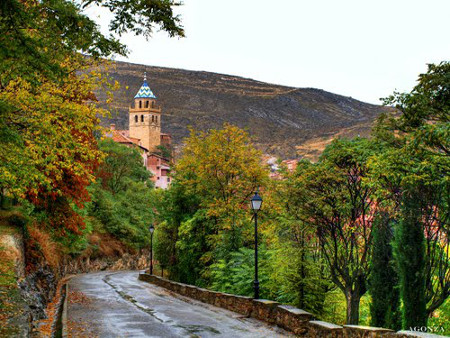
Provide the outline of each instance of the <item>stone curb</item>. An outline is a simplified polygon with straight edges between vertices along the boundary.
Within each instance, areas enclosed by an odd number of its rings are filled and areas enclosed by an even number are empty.
[[[65,285],[65,293],[63,305],[62,317],[61,322],[62,320],[62,336],[63,338],[67,338],[68,337],[67,320],[67,310],[68,302],[69,288],[68,281]]]

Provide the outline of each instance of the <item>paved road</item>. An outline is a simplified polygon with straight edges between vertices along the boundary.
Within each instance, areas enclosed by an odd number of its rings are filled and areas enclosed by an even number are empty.
[[[137,280],[138,272],[134,271],[123,272],[102,272],[79,275],[71,279],[69,283],[69,288],[67,314],[68,337],[209,337],[283,337],[290,336],[287,332],[275,327],[271,327],[260,321],[250,318],[245,318],[238,314],[177,295],[157,286]]]

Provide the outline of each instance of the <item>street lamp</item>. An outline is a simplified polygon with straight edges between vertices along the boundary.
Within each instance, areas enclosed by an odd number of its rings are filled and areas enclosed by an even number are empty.
[[[153,272],[153,257],[152,259],[153,253],[152,254],[153,246],[153,234],[155,229],[152,223],[149,227],[149,231],[151,235],[151,239],[150,256],[150,273],[152,276]]]
[[[251,200],[251,206],[254,213],[255,225],[255,230],[254,234],[255,238],[255,270],[254,291],[254,297],[255,299],[259,299],[259,291],[258,270],[258,250],[257,229],[257,214],[261,207],[262,201],[263,201],[261,197],[258,193],[258,191],[257,190]]]

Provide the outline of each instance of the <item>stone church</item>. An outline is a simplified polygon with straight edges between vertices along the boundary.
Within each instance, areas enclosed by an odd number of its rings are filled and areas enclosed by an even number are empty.
[[[168,175],[170,171],[170,159],[165,158],[160,155],[159,146],[163,146],[170,149],[171,145],[171,136],[168,134],[161,133],[161,118],[162,112],[161,108],[158,104],[157,99],[147,83],[146,75],[144,72],[144,80],[142,85],[134,98],[134,103],[129,109],[129,130],[116,130],[114,123],[110,127],[110,131],[106,136],[111,138],[117,142],[132,147],[136,147],[140,149],[146,168],[153,174],[152,178],[156,188],[166,189],[170,184],[170,178]]]

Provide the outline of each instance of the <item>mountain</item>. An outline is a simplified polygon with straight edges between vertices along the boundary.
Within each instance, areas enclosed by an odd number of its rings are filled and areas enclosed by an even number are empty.
[[[109,76],[121,84],[121,89],[115,92],[113,103],[106,107],[112,112],[111,116],[102,120],[103,125],[116,124],[117,128],[128,129],[128,108],[142,83],[145,70],[149,85],[157,97],[163,109],[162,124],[162,131],[172,135],[175,146],[180,148],[183,138],[189,135],[188,126],[202,130],[221,128],[224,123],[230,123],[248,130],[256,146],[265,153],[287,158],[302,156],[316,159],[326,144],[335,136],[367,136],[371,126],[379,114],[388,108],[362,102],[351,98],[312,88],[297,88],[275,85],[240,77],[207,72],[147,66],[116,61],[109,71]],[[105,93],[100,91],[97,95],[100,102],[105,102]]]

